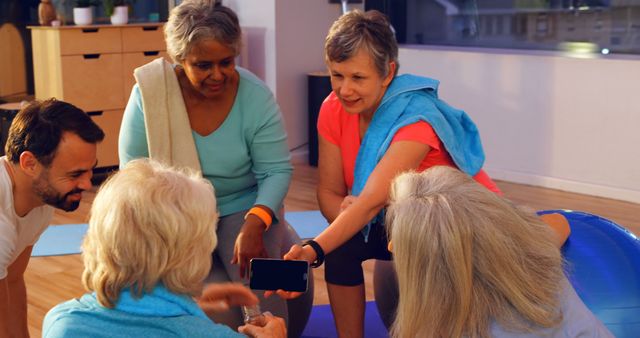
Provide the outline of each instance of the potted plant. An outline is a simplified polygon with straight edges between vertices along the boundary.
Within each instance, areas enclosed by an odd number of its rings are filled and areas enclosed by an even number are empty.
[[[103,0],[103,5],[105,10],[105,14],[110,17],[111,23],[115,25],[119,25],[126,24],[128,21],[129,6],[135,1],[133,0]]]
[[[75,6],[73,9],[73,13],[74,23],[77,25],[90,25],[93,21],[93,10],[92,6],[95,6],[99,4],[96,0],[75,0]]]

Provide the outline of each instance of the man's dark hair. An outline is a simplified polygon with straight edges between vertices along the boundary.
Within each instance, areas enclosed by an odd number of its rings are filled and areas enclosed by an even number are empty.
[[[8,135],[5,151],[8,160],[14,163],[19,163],[20,155],[25,151],[31,151],[41,164],[48,167],[52,162],[61,139],[63,132],[70,132],[79,136],[83,141],[94,144],[103,140],[104,133],[99,126],[95,124],[85,112],[71,104],[51,98],[42,102],[37,101],[30,104],[19,111],[13,120]]]

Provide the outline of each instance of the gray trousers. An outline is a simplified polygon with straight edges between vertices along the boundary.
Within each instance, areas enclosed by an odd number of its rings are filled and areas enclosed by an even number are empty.
[[[387,329],[389,330],[395,319],[399,297],[399,293],[397,276],[395,268],[394,261],[376,260],[374,270],[373,282],[374,286],[374,295],[378,311],[383,322]]]
[[[234,244],[237,236],[244,222],[246,210],[221,217],[218,223],[217,230],[218,244],[213,254],[213,264],[210,274],[206,281],[210,283],[236,282],[248,285],[248,279],[241,279],[239,275],[239,265],[230,263],[233,257]],[[269,311],[276,316],[283,318],[287,323],[289,337],[300,337],[308,320],[313,302],[314,290],[312,273],[310,270],[308,291],[300,297],[286,301],[275,295],[265,299],[263,295],[264,291],[254,291],[260,301],[261,311]],[[284,219],[282,211],[279,216],[279,222],[272,224],[269,230],[264,233],[264,242],[265,248],[270,258],[280,258],[287,253],[293,244],[300,244],[300,239],[291,226]],[[225,324],[236,330],[238,326],[243,325],[241,309],[236,306],[225,313],[217,314],[211,317],[216,323]]]

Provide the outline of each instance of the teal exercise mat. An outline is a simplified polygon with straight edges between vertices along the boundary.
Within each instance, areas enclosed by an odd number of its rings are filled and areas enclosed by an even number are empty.
[[[285,212],[285,220],[293,227],[301,239],[305,239],[314,238],[322,232],[329,224],[319,210],[314,210],[312,211],[303,211]]]
[[[311,314],[301,338],[332,338],[337,336],[334,319],[331,310],[330,305],[317,305],[313,306]],[[371,338],[388,338],[389,334],[381,319],[374,301],[370,301],[366,303],[365,314],[365,328],[364,337]]]
[[[66,224],[62,225],[52,225],[44,232],[34,246],[32,256],[36,257],[41,256],[50,256],[76,254],[80,253],[80,247],[84,236],[88,228],[88,224]],[[314,238],[324,230],[328,225],[326,220],[318,210],[312,211],[304,211],[286,212],[285,218],[289,224],[293,227],[300,237],[304,239],[309,238]]]
[[[47,228],[40,237],[34,246],[31,257],[67,255],[74,254],[79,254],[82,241],[89,225],[85,223],[86,224],[74,224],[52,225]]]

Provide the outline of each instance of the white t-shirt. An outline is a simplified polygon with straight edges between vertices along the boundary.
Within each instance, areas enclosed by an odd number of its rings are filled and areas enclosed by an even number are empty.
[[[24,250],[25,248],[34,244],[42,233],[49,225],[53,214],[53,207],[46,205],[35,208],[23,217],[19,217],[15,211],[13,196],[11,179],[6,166],[8,161],[4,155],[0,160],[0,279],[6,278],[8,273],[7,269]]]

